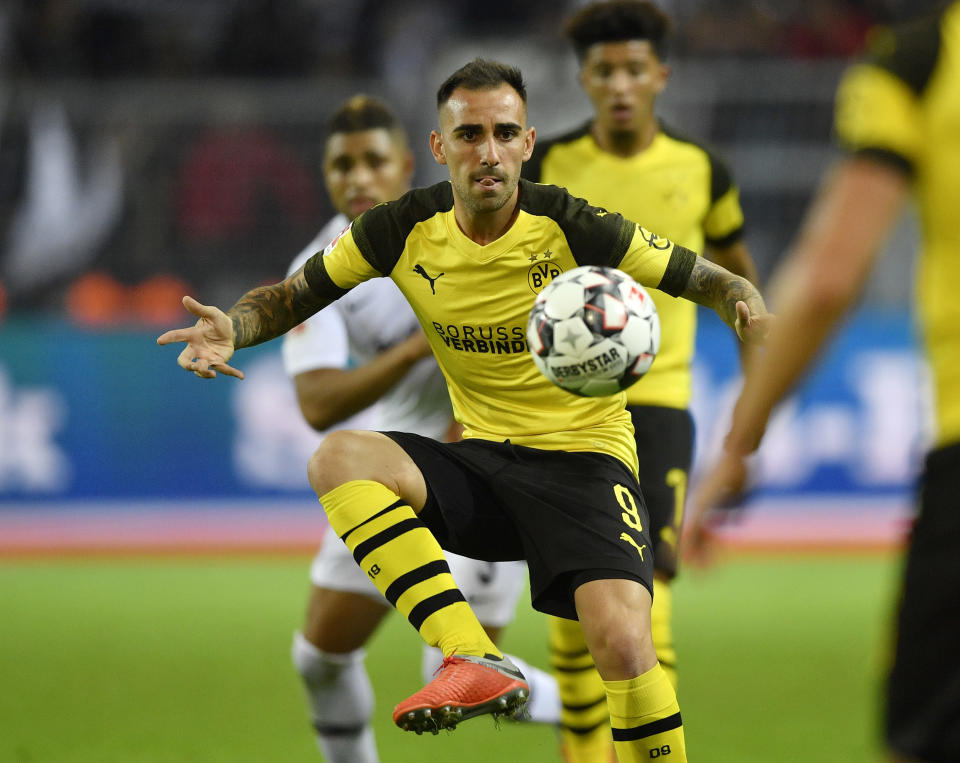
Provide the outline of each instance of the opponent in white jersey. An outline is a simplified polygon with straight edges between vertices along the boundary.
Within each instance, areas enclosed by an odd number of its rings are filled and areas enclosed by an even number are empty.
[[[292,330],[283,338],[283,356],[285,371],[292,378],[315,369],[365,366],[386,350],[395,347],[420,329],[414,313],[394,283],[388,279],[376,279],[350,293]],[[445,382],[436,363],[428,352],[411,366],[369,409],[370,417],[363,426],[377,430],[411,431],[440,440],[447,438],[451,423],[451,411]],[[349,224],[346,216],[338,213],[291,264],[289,272],[295,272],[315,253],[324,249]],[[315,428],[324,429],[327,422],[311,421]]]
[[[453,421],[446,385],[413,312],[392,279],[372,279],[298,326],[283,338],[284,369],[294,381],[303,414],[314,429],[323,430],[353,415],[352,426],[381,431],[406,431],[441,440],[450,438]],[[363,645],[391,608],[336,535],[329,532],[311,566],[312,591],[303,631],[294,635],[293,660],[304,681],[320,749],[326,759],[335,763],[369,763],[378,759],[370,721],[373,709],[373,691],[363,663]],[[398,196],[409,184],[411,166],[404,133],[386,107],[373,99],[360,96],[348,100],[334,116],[326,147],[324,173],[331,198],[340,211],[292,263],[290,272],[297,271],[310,256],[332,243],[354,217],[372,204]],[[527,574],[523,562],[488,563],[447,553],[451,573],[483,625],[495,640],[501,628],[511,621]],[[554,680],[547,674],[514,658],[532,687],[527,710],[532,721],[559,722],[559,700]],[[442,662],[441,651],[425,646],[422,665],[426,681]]]

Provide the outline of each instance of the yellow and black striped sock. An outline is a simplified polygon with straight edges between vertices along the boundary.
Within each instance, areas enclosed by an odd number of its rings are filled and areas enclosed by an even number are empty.
[[[668,758],[671,763],[680,763],[687,760],[681,716],[675,693],[662,667],[658,663],[650,670],[632,679],[615,681],[604,681],[611,720],[612,733],[618,761],[622,763],[648,763],[653,758]]]
[[[564,763],[609,763],[614,755],[605,688],[588,649],[579,622],[555,617],[548,617],[550,659],[562,704],[560,729]]]
[[[651,631],[653,643],[660,664],[666,673],[675,692],[678,690],[678,679],[676,665],[676,654],[672,631],[672,595],[671,582],[655,578],[653,602],[651,609]]]
[[[430,531],[417,517],[414,511],[389,489],[375,481],[357,480],[346,483],[320,497],[331,527],[350,549],[356,561],[384,596],[406,617],[429,645],[439,647],[446,656],[456,653],[480,656],[491,654],[498,657],[503,655],[488,637],[454,581],[441,548]]]

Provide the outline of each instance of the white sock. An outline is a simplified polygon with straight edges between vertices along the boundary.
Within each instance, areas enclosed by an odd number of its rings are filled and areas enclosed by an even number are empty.
[[[443,652],[438,648],[423,644],[421,666],[421,674],[424,685],[428,683],[434,678],[434,674],[441,665],[443,660]]]
[[[550,674],[511,654],[506,656],[519,668],[530,687],[530,696],[518,720],[522,720],[556,725],[560,723],[561,703],[555,678]],[[422,676],[425,684],[432,680],[434,672],[442,665],[443,655],[440,649],[424,645],[422,659]]]
[[[508,655],[523,674],[530,687],[530,696],[524,707],[520,720],[556,725],[560,723],[561,713],[561,703],[556,680],[552,675],[540,669],[513,655]]]
[[[303,681],[320,751],[328,763],[379,763],[373,731],[370,724],[374,703],[373,690],[364,665],[364,651],[360,650],[344,654],[325,653],[314,646],[299,632],[295,632],[292,649],[292,660]]]

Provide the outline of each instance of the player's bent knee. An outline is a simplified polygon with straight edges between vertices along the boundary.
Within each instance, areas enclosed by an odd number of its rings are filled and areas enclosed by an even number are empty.
[[[339,430],[326,435],[308,462],[308,476],[312,487],[318,495],[322,495],[351,480],[368,479],[379,481],[377,471],[368,454],[373,444],[368,436],[375,433],[346,430]]]
[[[591,653],[602,677],[607,680],[622,680],[634,677],[651,669],[656,663],[656,654],[649,636],[631,631],[608,632],[600,641],[591,644]]]
[[[418,467],[406,452],[390,438],[379,432],[355,430],[340,430],[327,435],[311,457],[308,464],[308,476],[312,487],[319,497],[348,482],[360,480],[378,482],[401,497],[418,512],[426,499],[426,484]]]

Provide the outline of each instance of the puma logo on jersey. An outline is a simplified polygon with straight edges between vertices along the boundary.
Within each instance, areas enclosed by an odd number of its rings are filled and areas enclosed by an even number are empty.
[[[435,294],[435,282],[446,273],[442,272],[432,278],[425,270],[422,265],[418,264],[413,269],[414,272],[419,274],[429,282],[432,294]]]
[[[640,556],[641,561],[645,561],[644,558],[644,551],[647,547],[647,544],[639,545],[634,541],[632,537],[625,532],[621,533],[621,534],[619,539],[628,543],[634,547],[637,551]]]

